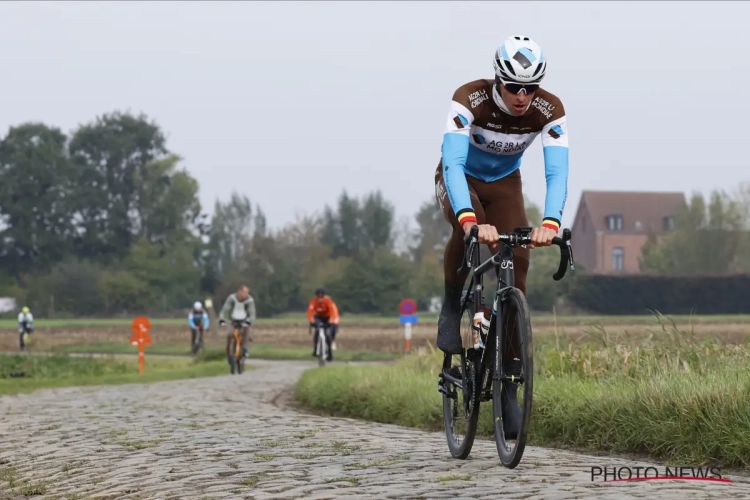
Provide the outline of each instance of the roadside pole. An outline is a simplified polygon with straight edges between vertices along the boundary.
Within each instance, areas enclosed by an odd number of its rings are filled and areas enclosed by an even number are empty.
[[[146,317],[140,316],[134,319],[131,325],[131,329],[133,334],[130,339],[132,345],[138,345],[138,355],[139,373],[144,374],[145,350],[145,345],[151,345],[151,339],[149,335],[150,331],[150,322]]]
[[[404,324],[405,353],[409,354],[411,351],[412,325],[417,323],[418,319],[416,315],[416,302],[412,299],[403,299],[399,305],[400,317],[400,324]]]

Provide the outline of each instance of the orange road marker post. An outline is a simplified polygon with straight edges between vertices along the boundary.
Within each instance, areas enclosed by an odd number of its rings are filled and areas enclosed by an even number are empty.
[[[140,316],[134,319],[131,325],[131,329],[133,334],[130,339],[131,345],[138,345],[138,355],[139,373],[143,375],[144,371],[145,351],[144,349],[146,345],[151,345],[151,339],[149,335],[150,331],[150,322],[146,317]]]

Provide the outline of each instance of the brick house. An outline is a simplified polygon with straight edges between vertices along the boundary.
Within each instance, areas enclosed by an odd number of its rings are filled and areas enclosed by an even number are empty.
[[[684,193],[669,192],[583,191],[571,231],[575,259],[589,272],[602,274],[619,273],[640,273],[639,262],[642,247],[651,233],[659,237],[674,228],[675,217],[686,204]]]

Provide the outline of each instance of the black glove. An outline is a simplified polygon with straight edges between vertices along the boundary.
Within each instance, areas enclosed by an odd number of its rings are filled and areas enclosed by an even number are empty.
[[[220,326],[224,326],[226,323],[226,321],[222,319],[218,321]]]
[[[245,325],[249,326],[253,323],[252,322],[248,320],[244,320],[243,323]]]

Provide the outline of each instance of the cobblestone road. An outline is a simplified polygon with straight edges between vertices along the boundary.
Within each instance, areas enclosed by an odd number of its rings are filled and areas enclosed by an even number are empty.
[[[750,481],[730,474],[733,484],[691,481],[655,481],[600,484],[591,481],[590,466],[651,465],[645,463],[591,456],[540,448],[527,448],[522,464],[514,471],[501,467],[492,441],[477,441],[469,461],[451,460],[443,435],[392,426],[304,415],[273,404],[279,394],[287,394],[299,374],[313,364],[298,362],[252,362],[265,368],[242,375],[138,385],[41,390],[32,394],[0,398],[0,499],[31,497],[69,499],[107,498],[114,499],[178,498],[183,499],[303,499],[350,498],[374,499],[511,498],[519,499],[608,498],[750,498]]]

